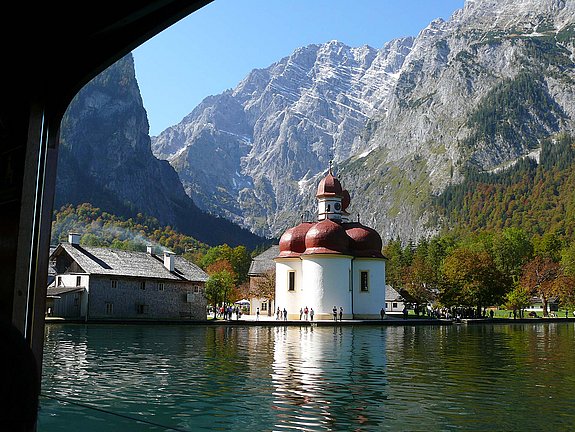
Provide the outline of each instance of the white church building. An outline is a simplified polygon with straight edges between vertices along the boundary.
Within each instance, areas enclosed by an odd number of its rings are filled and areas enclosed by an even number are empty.
[[[349,214],[346,210],[350,203],[350,194],[333,174],[331,168],[328,173],[320,182],[317,189],[318,213],[317,222],[304,222],[286,230],[280,238],[279,253],[275,258],[276,275],[275,305],[281,309],[287,309],[289,319],[300,319],[300,308],[314,309],[314,319],[333,319],[332,311],[335,306],[338,311],[343,307],[343,319],[381,319],[380,311],[385,308],[386,283],[385,278],[385,258],[382,254],[382,239],[374,229],[349,220]]]

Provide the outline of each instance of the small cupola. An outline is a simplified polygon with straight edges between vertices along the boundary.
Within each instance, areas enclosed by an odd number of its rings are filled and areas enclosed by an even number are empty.
[[[339,180],[333,175],[332,168],[332,163],[330,160],[330,166],[327,175],[320,182],[317,189],[316,197],[318,201],[318,221],[329,219],[338,222],[342,222],[342,213],[344,210],[344,200],[349,197],[349,193],[343,189]]]

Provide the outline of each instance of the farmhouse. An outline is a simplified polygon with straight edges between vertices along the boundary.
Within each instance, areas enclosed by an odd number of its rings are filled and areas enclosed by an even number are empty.
[[[154,253],[153,248],[149,246],[147,252],[124,251],[109,248],[80,246],[79,242],[80,234],[69,234],[69,242],[58,245],[49,258],[55,271],[54,280],[48,288],[47,313],[50,316],[89,321],[98,320],[206,320],[207,301],[204,295],[204,286],[208,276],[203,270],[181,257],[165,251],[160,255]]]

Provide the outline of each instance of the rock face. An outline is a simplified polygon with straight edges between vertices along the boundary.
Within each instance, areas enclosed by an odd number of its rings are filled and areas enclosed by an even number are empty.
[[[483,171],[501,169],[526,155],[536,153],[542,139],[560,132],[573,132],[575,67],[575,2],[560,0],[470,0],[447,21],[435,20],[416,37],[391,41],[378,50],[369,47],[351,48],[337,41],[307,46],[265,69],[252,71],[235,89],[207,98],[179,123],[152,139],[152,152],[175,167],[186,190],[200,208],[236,222],[258,234],[276,236],[299,219],[301,213],[314,210],[314,189],[333,158],[338,175],[356,197],[350,211],[381,233],[384,239],[397,237],[416,239],[436,231],[440,223],[429,204],[432,196],[440,193],[450,182],[459,182],[470,169]]]
[[[129,217],[139,212],[157,218],[162,224],[174,226],[183,232],[209,244],[243,244],[254,247],[263,240],[226,220],[209,215],[199,210],[185,193],[177,174],[169,163],[155,158],[151,152],[148,121],[135,77],[133,58],[129,54],[99,75],[81,90],[71,103],[62,121],[55,203],[55,209],[65,204],[77,204],[88,202],[108,212]]]

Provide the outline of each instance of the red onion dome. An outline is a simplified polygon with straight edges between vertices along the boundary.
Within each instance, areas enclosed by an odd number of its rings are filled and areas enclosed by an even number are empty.
[[[351,254],[357,257],[385,258],[382,254],[382,240],[379,234],[373,229],[363,225],[358,222],[353,223],[348,223],[344,224],[346,232],[350,239],[350,250]]]
[[[308,231],[314,224],[310,222],[304,222],[285,231],[281,237],[279,243],[280,250],[279,257],[297,257],[306,250],[305,242],[305,238]]]
[[[317,190],[316,197],[327,196],[343,196],[343,189],[340,182],[337,178],[332,175],[331,170],[324,179],[322,179],[319,184]]]
[[[351,201],[351,198],[348,190],[343,190],[342,193],[342,210],[344,210],[345,211],[348,207]]]
[[[305,237],[305,244],[306,248],[304,254],[347,254],[349,247],[349,238],[346,234],[345,229],[339,224],[329,219],[325,219],[317,223],[312,227],[310,228]]]

